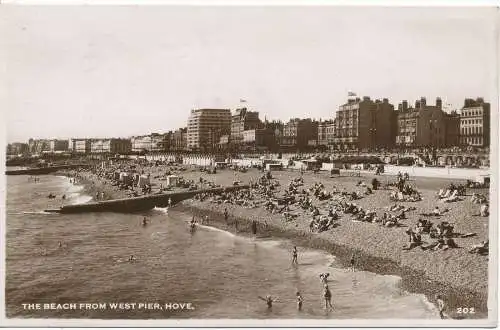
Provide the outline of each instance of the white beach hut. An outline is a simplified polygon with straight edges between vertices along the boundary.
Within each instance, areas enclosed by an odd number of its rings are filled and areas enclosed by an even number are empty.
[[[167,186],[173,187],[177,186],[179,181],[179,177],[175,175],[169,175],[168,177],[167,175],[167,180],[166,182]]]

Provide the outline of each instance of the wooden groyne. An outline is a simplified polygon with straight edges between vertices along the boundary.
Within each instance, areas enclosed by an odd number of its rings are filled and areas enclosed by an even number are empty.
[[[196,195],[202,193],[219,193],[225,191],[233,191],[243,189],[248,189],[249,185],[243,185],[239,186],[234,186],[188,191],[177,192],[135,197],[97,202],[73,205],[67,205],[57,209],[44,210],[46,212],[67,214],[76,213],[101,212],[112,212],[125,213],[148,210],[157,207],[164,207],[168,206],[169,200],[174,204],[186,199],[191,198]]]
[[[9,170],[5,171],[6,176],[7,175],[39,175],[48,174],[62,170],[80,168],[90,166],[86,164],[73,164],[71,165],[63,165],[47,167],[34,168],[15,170]]]

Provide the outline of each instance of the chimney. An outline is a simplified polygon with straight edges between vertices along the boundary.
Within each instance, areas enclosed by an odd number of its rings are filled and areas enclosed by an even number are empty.
[[[403,110],[404,111],[406,111],[408,108],[408,102],[407,100],[403,100],[402,104]]]
[[[402,111],[403,109],[403,105],[404,104],[400,103],[398,105],[398,111]]]
[[[436,100],[436,107],[441,110],[442,110],[442,101],[440,97],[437,97]]]
[[[415,107],[416,109],[420,108],[420,101],[418,100],[416,101],[415,102]]]
[[[421,108],[425,108],[426,106],[426,99],[425,97],[421,97],[420,102],[420,104]]]

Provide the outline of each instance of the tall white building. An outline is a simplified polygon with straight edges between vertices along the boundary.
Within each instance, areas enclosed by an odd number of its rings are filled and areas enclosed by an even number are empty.
[[[188,120],[187,131],[187,148],[193,150],[211,150],[215,148],[219,142],[221,136],[230,134],[231,128],[231,113],[230,109],[192,109]]]

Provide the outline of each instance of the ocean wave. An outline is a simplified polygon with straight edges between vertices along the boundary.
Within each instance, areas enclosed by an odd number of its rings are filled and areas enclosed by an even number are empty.
[[[197,224],[197,228],[198,227],[212,231],[222,233],[227,235],[228,236],[233,237],[237,237],[243,239],[246,237],[238,236],[228,231],[214,227],[206,225]]]
[[[92,197],[88,195],[83,195],[77,194],[76,197],[72,198],[71,199],[71,203],[72,205],[83,204],[91,201],[92,199]]]
[[[153,210],[156,211],[166,214],[168,214],[168,212],[169,208],[167,207],[154,207]]]
[[[43,211],[24,211],[21,213],[15,213],[18,214],[25,214],[42,215],[53,215],[54,213]]]

